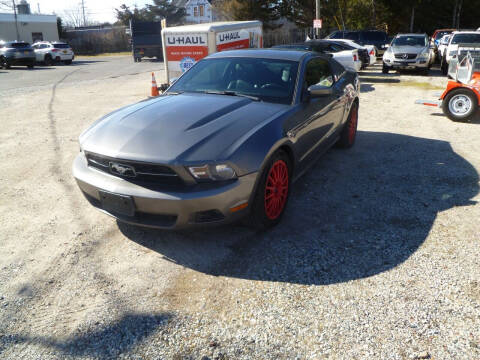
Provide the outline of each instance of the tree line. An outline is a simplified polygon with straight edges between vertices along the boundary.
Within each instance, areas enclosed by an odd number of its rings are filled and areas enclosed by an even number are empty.
[[[335,29],[357,30],[362,29],[375,29],[384,30],[391,34],[395,34],[399,32],[425,32],[432,34],[436,28],[476,29],[480,27],[480,0],[324,0],[320,0],[321,17],[323,21],[323,34]],[[291,21],[299,28],[311,28],[315,17],[315,0],[211,0],[214,10],[225,20],[259,20],[263,22],[266,29],[274,29],[280,27],[283,19]],[[143,8],[133,8],[123,5],[116,11],[118,21],[123,24],[128,24],[130,19],[149,20],[165,18],[170,25],[182,24],[185,14],[185,9],[176,7],[174,1],[168,0],[154,0],[152,5],[147,5]]]

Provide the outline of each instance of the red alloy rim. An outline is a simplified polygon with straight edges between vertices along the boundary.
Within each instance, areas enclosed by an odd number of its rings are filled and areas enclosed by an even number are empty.
[[[358,116],[358,110],[356,106],[355,105],[352,109],[350,122],[349,127],[349,142],[352,144],[355,138],[357,128]]]
[[[287,164],[282,160],[277,160],[273,165],[268,173],[265,190],[265,210],[267,217],[271,220],[277,219],[281,214],[285,206],[287,200],[288,192],[289,177]]]

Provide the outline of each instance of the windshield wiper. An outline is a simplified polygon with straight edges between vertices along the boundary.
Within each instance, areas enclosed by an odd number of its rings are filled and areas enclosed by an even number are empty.
[[[260,101],[260,98],[258,97],[253,96],[240,93],[233,91],[210,91],[206,90],[208,91],[204,91],[204,93],[209,94],[221,95],[234,96],[243,97],[248,98],[254,101]]]
[[[183,91],[169,91],[167,92],[166,92],[162,95],[179,95],[183,93]]]

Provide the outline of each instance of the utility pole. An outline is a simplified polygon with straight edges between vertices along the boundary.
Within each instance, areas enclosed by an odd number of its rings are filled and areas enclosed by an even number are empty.
[[[86,27],[86,23],[85,10],[85,5],[84,0],[81,0],[81,4],[83,17],[83,26]]]
[[[452,23],[452,28],[456,28],[456,17],[458,5],[458,0],[456,0],[455,3],[453,12]]]
[[[18,22],[16,8],[15,0],[12,0],[13,4],[14,16],[16,31],[16,36],[17,40],[20,40],[20,37],[18,27]]]
[[[460,0],[459,2],[457,14],[457,27],[455,28],[460,29],[460,18],[463,2],[463,0]]]
[[[410,32],[413,33],[414,25],[415,11],[415,7],[412,7],[411,19],[410,28]]]
[[[320,0],[316,0],[316,19],[320,19]],[[316,31],[316,38],[320,38],[320,33],[321,29],[319,28],[317,28]]]

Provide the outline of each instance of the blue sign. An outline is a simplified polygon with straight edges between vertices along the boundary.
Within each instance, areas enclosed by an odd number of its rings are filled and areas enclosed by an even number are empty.
[[[184,57],[180,62],[180,67],[183,73],[184,72],[185,72],[191,68],[195,63],[196,62],[195,59],[194,59],[190,57]]]

